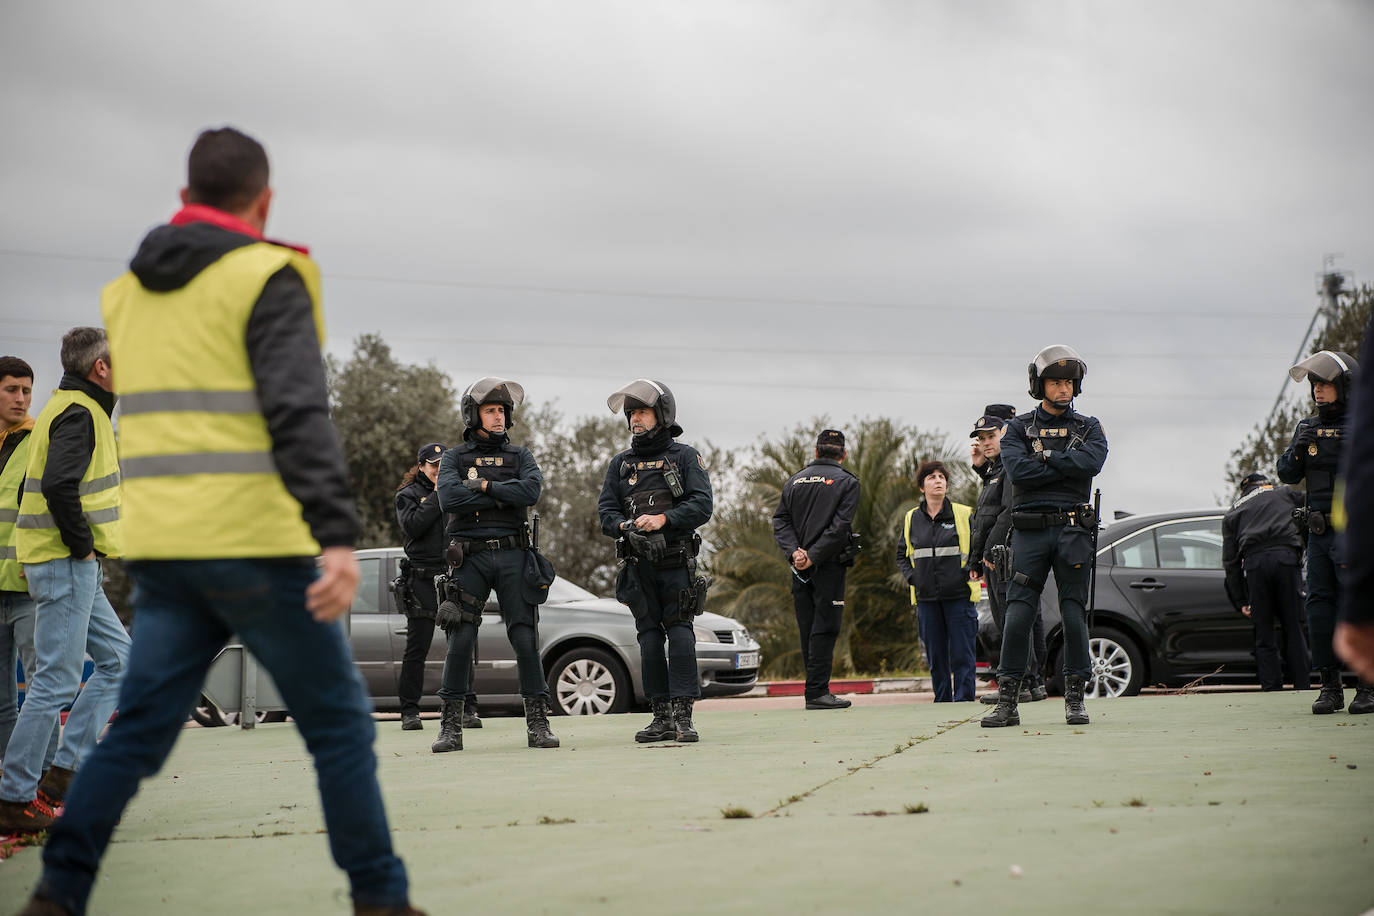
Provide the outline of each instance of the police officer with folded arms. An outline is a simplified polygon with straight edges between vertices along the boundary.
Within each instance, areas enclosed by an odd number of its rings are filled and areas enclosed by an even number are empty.
[[[833,650],[841,629],[846,573],[857,552],[857,540],[851,529],[860,498],[860,480],[842,465],[847,455],[842,431],[827,429],[818,434],[814,461],[785,482],[773,520],[774,537],[791,568],[794,609],[799,628],[801,655],[806,675],[804,694],[805,709],[819,710],[848,708],[851,701],[833,696],[830,689]]]
[[[1238,611],[1251,619],[1254,629],[1256,664],[1261,688],[1266,691],[1282,690],[1283,676],[1273,629],[1276,623],[1282,626],[1285,638],[1283,654],[1296,689],[1310,688],[1307,644],[1303,633],[1300,598],[1300,568],[1302,556],[1302,539],[1293,511],[1303,503],[1303,495],[1286,487],[1275,488],[1268,477],[1257,472],[1247,475],[1241,482],[1239,496],[1222,521],[1222,555],[1227,596]]]
[[[1321,689],[1312,707],[1313,714],[1332,714],[1345,706],[1340,667],[1332,645],[1346,561],[1331,520],[1336,479],[1345,440],[1347,411],[1358,368],[1357,360],[1340,351],[1321,350],[1289,369],[1292,381],[1309,381],[1317,413],[1298,422],[1292,442],[1276,462],[1277,475],[1282,483],[1293,484],[1306,481],[1306,502],[1299,514],[1305,519],[1307,530],[1307,591],[1306,606],[1313,663],[1321,675]],[[1374,686],[1362,681],[1348,710],[1352,714],[1374,713]]]
[[[970,438],[975,440],[971,445],[971,464],[983,482],[972,518],[969,570],[972,578],[984,580],[991,613],[1000,635],[1005,629],[1007,579],[997,575],[993,557],[999,550],[1005,550],[1011,527],[1011,503],[1012,489],[1007,483],[1001,456],[1001,439],[1005,430],[1005,423],[1016,415],[1015,408],[1006,404],[989,404],[976,422]],[[1048,655],[1042,617],[1038,609],[1032,629],[1030,660],[1019,697],[1020,702],[1047,700],[1043,669]],[[979,698],[984,704],[996,704],[996,693]]]
[[[442,700],[440,733],[431,750],[436,753],[462,750],[462,718],[464,697],[471,692],[474,648],[488,595],[495,590],[508,637],[516,658],[520,692],[524,700],[528,747],[555,748],[560,744],[549,725],[549,696],[537,648],[537,605],[528,600],[524,586],[527,553],[531,546],[527,522],[528,509],[537,503],[542,489],[542,474],[529,448],[511,444],[508,433],[525,393],[521,384],[494,376],[476,380],[464,392],[459,403],[464,423],[463,443],[444,452],[435,485],[443,511],[450,515],[445,558],[449,572],[435,620],[447,633],[448,649],[439,696]]]
[[[1090,503],[1093,478],[1101,471],[1108,453],[1107,441],[1098,419],[1077,413],[1072,406],[1086,374],[1086,363],[1070,346],[1052,345],[1040,351],[1028,366],[1029,394],[1041,402],[1034,410],[1009,420],[1002,442],[1002,458],[1012,489],[1011,579],[1007,589],[1008,603],[999,674],[997,706],[981,720],[984,727],[1019,725],[1018,694],[1029,653],[1030,633],[1042,591],[1053,568],[1058,589],[1064,639],[1065,711],[1067,724],[1082,725],[1089,722],[1084,699],[1086,681],[1091,672],[1087,619],[1087,603],[1097,519]]]
[[[433,638],[438,600],[435,578],[445,573],[444,549],[445,545],[443,515],[435,489],[440,461],[446,448],[441,443],[429,443],[419,449],[416,463],[403,478],[395,496],[396,519],[402,532],[405,556],[401,562],[401,574],[393,585],[400,608],[407,618],[406,640],[398,683],[398,696],[401,706],[401,726],[403,730],[421,730],[419,703],[423,693],[425,663]],[[464,701],[463,728],[482,727],[475,694],[469,692]]]
[[[674,740],[691,743],[700,740],[692,719],[694,700],[701,695],[695,648],[694,617],[703,611],[709,580],[697,574],[696,558],[701,542],[695,530],[711,519],[713,496],[705,461],[693,447],[676,441],[683,431],[676,421],[676,401],[670,389],[660,381],[637,378],[611,395],[607,402],[613,413],[623,413],[632,436],[630,448],[611,459],[597,506],[602,532],[616,540],[620,564],[615,597],[630,608],[635,620],[641,659],[643,689],[651,704],[653,721],[634,736],[639,743]]]

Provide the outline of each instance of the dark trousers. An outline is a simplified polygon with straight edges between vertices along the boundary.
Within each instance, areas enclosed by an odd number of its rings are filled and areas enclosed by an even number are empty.
[[[412,572],[410,578],[411,592],[419,606],[417,611],[407,614],[406,639],[398,681],[397,691],[403,716],[419,714],[419,703],[423,695],[425,664],[432,643],[435,626],[434,616],[438,601],[432,575]],[[465,707],[471,711],[477,708],[476,694],[469,692],[465,698]]]
[[[1047,662],[1047,645],[1043,621],[1038,602],[1031,632],[1030,653],[1027,670],[1027,678],[1032,684],[1043,685],[1045,678],[1045,666]],[[985,576],[991,613],[1001,635],[1005,636],[1005,618],[1007,602],[1007,583],[988,571]]]
[[[975,646],[977,626],[977,613],[972,601],[966,597],[961,599],[932,600],[918,599],[917,607],[919,635],[926,648],[930,669],[935,702],[961,702],[974,700],[976,691],[975,662]]]
[[[844,591],[847,568],[835,563],[825,563],[806,570],[799,574],[794,571],[792,579],[792,593],[800,640],[801,654],[806,676],[804,692],[806,700],[829,694],[834,647],[839,635],[844,607]]]
[[[1284,686],[1274,628],[1276,623],[1281,624],[1284,634],[1284,657],[1295,687],[1305,689],[1311,685],[1306,641],[1302,630],[1299,597],[1299,556],[1294,549],[1278,548],[1256,552],[1244,557],[1245,579],[1250,598],[1251,620],[1254,628],[1257,671],[1261,688],[1276,691]]]
[[[354,902],[360,906],[399,907],[409,899],[405,868],[394,853],[376,773],[372,708],[342,625],[316,622],[305,608],[305,589],[319,576],[312,561],[206,560],[130,563],[136,619],[131,649],[118,703],[119,714],[74,779],[66,799],[65,813],[52,829],[42,855],[44,870],[38,892],[78,914],[84,913],[96,871],[119,818],[143,779],[159,771],[169,754],[204,683],[209,665],[234,632],[272,676],[314,761],[330,850],[337,864],[348,873]]]
[[[1306,610],[1311,639],[1311,651],[1314,666],[1318,669],[1340,665],[1332,647],[1337,612],[1341,595],[1341,581],[1344,575],[1344,557],[1335,532],[1329,528],[1322,534],[1309,534],[1307,548],[1307,587]]]
[[[461,567],[453,572],[454,579],[461,591],[473,597],[474,607],[465,609],[480,612],[491,592],[495,590],[510,644],[515,653],[520,691],[523,697],[549,696],[539,657],[537,643],[537,608],[526,601],[523,595],[524,551],[519,549],[501,549],[477,552],[466,557]],[[447,632],[448,649],[439,697],[447,703],[462,700],[471,692],[474,649],[477,641],[477,625],[464,622]]]
[[[657,569],[642,561],[622,571],[622,578],[633,577],[628,588],[618,587],[617,595],[629,605],[634,616],[641,659],[642,683],[645,695],[652,701],[678,697],[700,697],[700,678],[696,656],[696,639],[692,620],[679,620],[679,609],[682,592],[691,586],[691,578],[685,565]]]
[[[1000,661],[1000,675],[1020,680],[1025,675],[1030,655],[1031,633],[1038,611],[1041,592],[1052,568],[1057,582],[1064,637],[1064,675],[1089,678],[1091,673],[1085,606],[1092,561],[1092,538],[1088,530],[1074,526],[1055,526],[1037,530],[1012,529],[1013,579],[1007,586],[1008,605]]]

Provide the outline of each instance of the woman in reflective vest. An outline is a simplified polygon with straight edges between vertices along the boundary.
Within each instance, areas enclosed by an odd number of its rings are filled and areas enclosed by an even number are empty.
[[[977,629],[976,602],[981,595],[981,583],[969,580],[967,570],[971,533],[971,507],[947,501],[948,473],[940,461],[926,461],[917,470],[916,483],[923,496],[921,502],[904,517],[897,553],[898,567],[910,587],[912,603],[916,606],[919,633],[928,657],[936,702],[959,702],[975,700],[975,644]]]

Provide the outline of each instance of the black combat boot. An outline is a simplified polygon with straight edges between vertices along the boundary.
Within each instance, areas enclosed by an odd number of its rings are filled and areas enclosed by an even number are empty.
[[[690,697],[672,697],[671,702],[672,715],[675,727],[675,737],[678,742],[690,743],[699,741],[699,735],[693,726],[692,717],[694,698]]]
[[[1085,679],[1080,676],[1066,676],[1065,685],[1065,713],[1067,725],[1084,725],[1089,724],[1089,717],[1085,707],[1084,695],[1085,689]]]
[[[560,744],[559,739],[552,733],[548,717],[549,709],[547,697],[541,696],[526,697],[524,701],[527,727],[528,746],[532,748],[558,748]]]
[[[463,728],[482,728],[483,724],[476,705],[465,706],[462,722]]]
[[[653,718],[650,724],[636,733],[635,738],[636,742],[643,743],[676,739],[676,732],[669,699],[651,700],[651,707]]]
[[[1345,707],[1339,668],[1333,666],[1320,668],[1321,684],[1319,695],[1312,705],[1312,713],[1318,715],[1331,714]]]
[[[1030,688],[1030,700],[1033,702],[1043,701],[1048,699],[1048,692],[1046,686],[1042,677],[1037,677],[1035,681]]]
[[[423,726],[419,714],[402,714],[401,719],[401,730],[422,730]]]
[[[1019,681],[1009,678],[998,678],[998,688],[997,703],[994,709],[981,719],[981,726],[996,728],[1020,724],[1018,709],[1018,699],[1020,691]]]
[[[431,749],[433,753],[440,753],[454,751],[459,751],[463,750],[462,733],[462,702],[443,701],[441,711],[439,736],[432,744]]]
[[[1348,714],[1365,714],[1374,713],[1374,684],[1361,681],[1356,688],[1355,695],[1348,709]]]

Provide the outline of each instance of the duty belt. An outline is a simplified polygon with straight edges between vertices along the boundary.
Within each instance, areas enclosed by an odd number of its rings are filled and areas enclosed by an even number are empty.
[[[1063,511],[1013,511],[1011,519],[1014,527],[1020,530],[1041,530],[1052,527],[1078,524],[1079,509]]]
[[[455,538],[465,553],[474,553],[486,551],[508,549],[524,549],[527,545],[524,539],[519,535],[512,535],[503,537],[479,540],[467,540]]]

